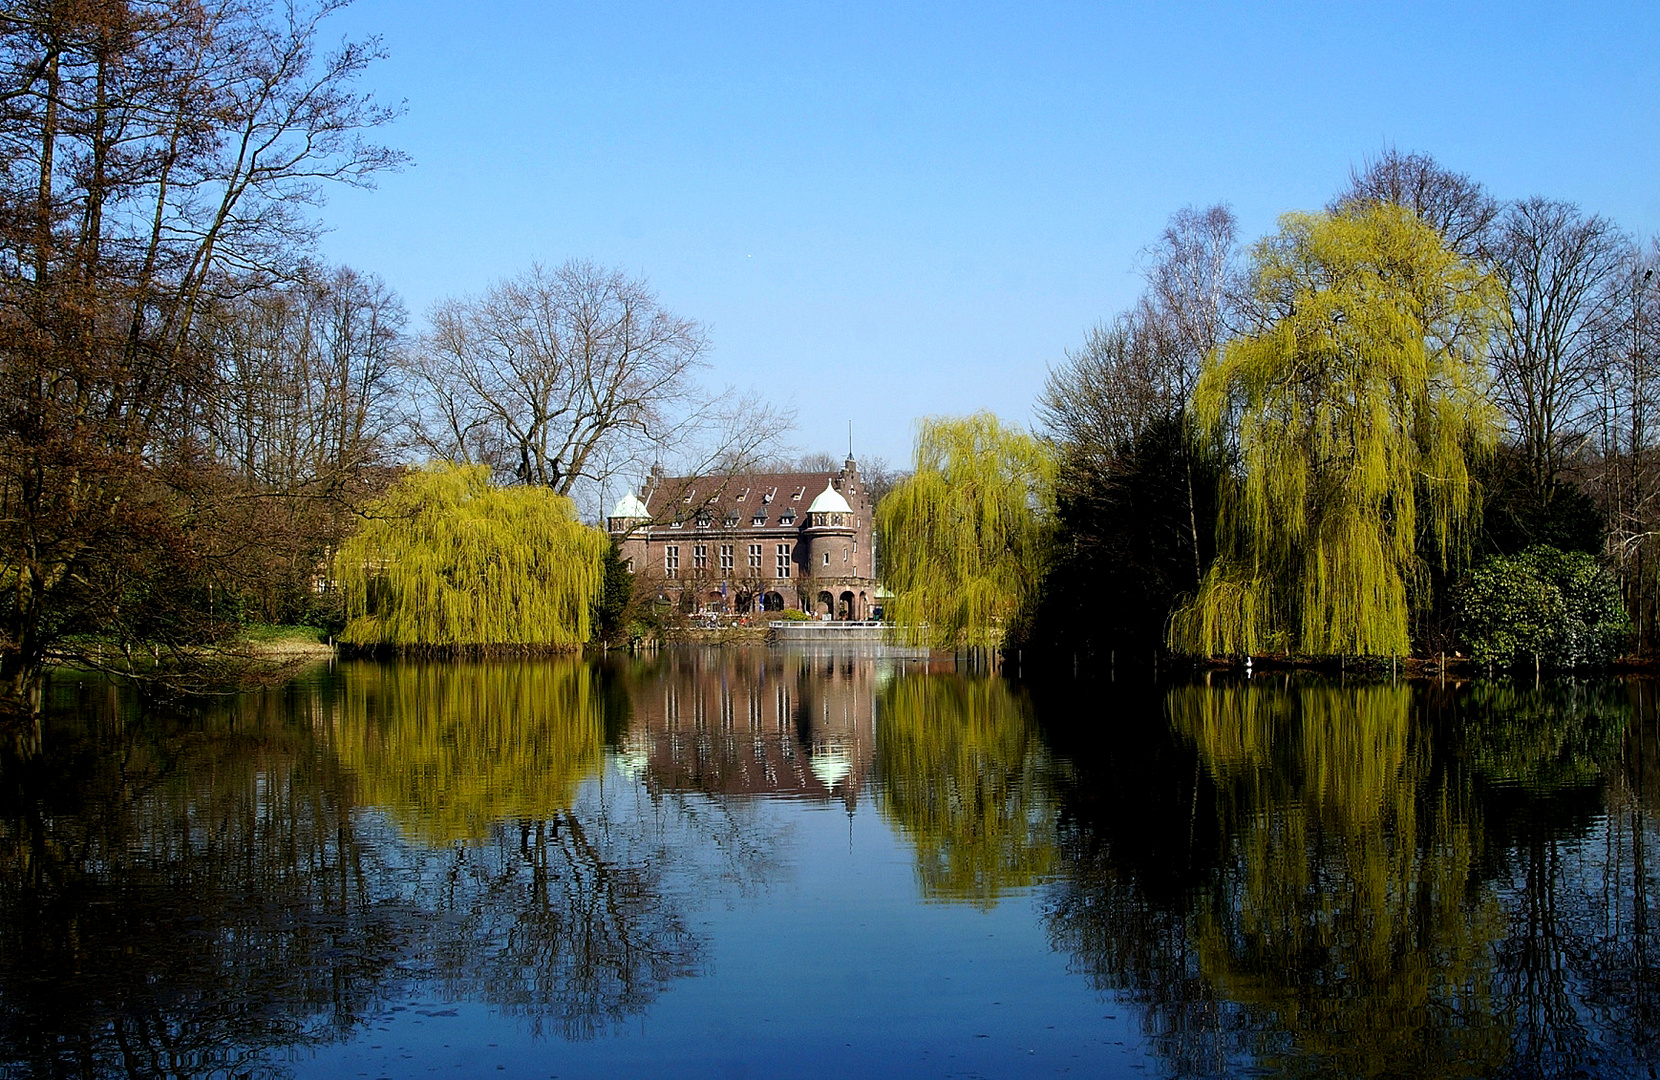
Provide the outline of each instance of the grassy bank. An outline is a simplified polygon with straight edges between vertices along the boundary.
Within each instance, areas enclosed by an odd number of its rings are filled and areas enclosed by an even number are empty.
[[[265,624],[251,624],[244,629],[241,641],[253,654],[274,659],[296,659],[308,656],[327,657],[335,652],[327,633],[315,627]]]

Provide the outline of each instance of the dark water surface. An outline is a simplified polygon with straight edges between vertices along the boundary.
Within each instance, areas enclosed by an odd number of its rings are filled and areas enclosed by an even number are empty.
[[[1660,1028],[1655,687],[1647,682],[1345,685],[1317,678],[1169,684],[1147,677],[1043,686],[925,671],[916,664],[753,651],[667,653],[645,661],[336,665],[276,690],[185,714],[143,710],[108,685],[60,674],[38,743],[9,747],[0,763],[0,1076],[584,1077],[681,1076],[1656,1076]]]

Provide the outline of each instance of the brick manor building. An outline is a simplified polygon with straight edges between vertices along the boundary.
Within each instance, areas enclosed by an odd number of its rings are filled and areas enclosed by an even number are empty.
[[[795,608],[841,620],[868,619],[875,604],[872,503],[850,455],[839,472],[787,472],[705,477],[665,477],[655,470],[640,493],[624,495],[607,520],[630,572],[658,584],[661,596],[690,602],[697,610],[736,613]]]

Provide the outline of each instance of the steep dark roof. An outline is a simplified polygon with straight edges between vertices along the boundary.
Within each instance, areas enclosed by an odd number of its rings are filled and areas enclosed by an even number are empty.
[[[794,524],[801,524],[810,502],[836,477],[836,473],[820,471],[747,474],[728,477],[666,477],[645,496],[646,505],[656,520],[694,520],[701,512],[708,515],[714,525],[719,526],[731,521],[740,526],[751,526],[756,513],[764,513],[767,526],[781,526],[787,511],[793,511]],[[844,495],[857,505],[857,495],[845,490]]]

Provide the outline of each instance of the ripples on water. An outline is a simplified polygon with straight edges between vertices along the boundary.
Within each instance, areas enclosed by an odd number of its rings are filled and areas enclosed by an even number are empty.
[[[60,673],[39,739],[16,738],[0,764],[0,1074],[84,1076],[1075,1075],[1656,1076],[1657,1038],[1656,724],[1650,683],[1341,684],[1309,678],[1157,685],[1149,678],[1032,687],[875,660],[742,651],[665,653],[644,661],[337,665],[277,690],[186,713],[145,710],[109,685]]]

